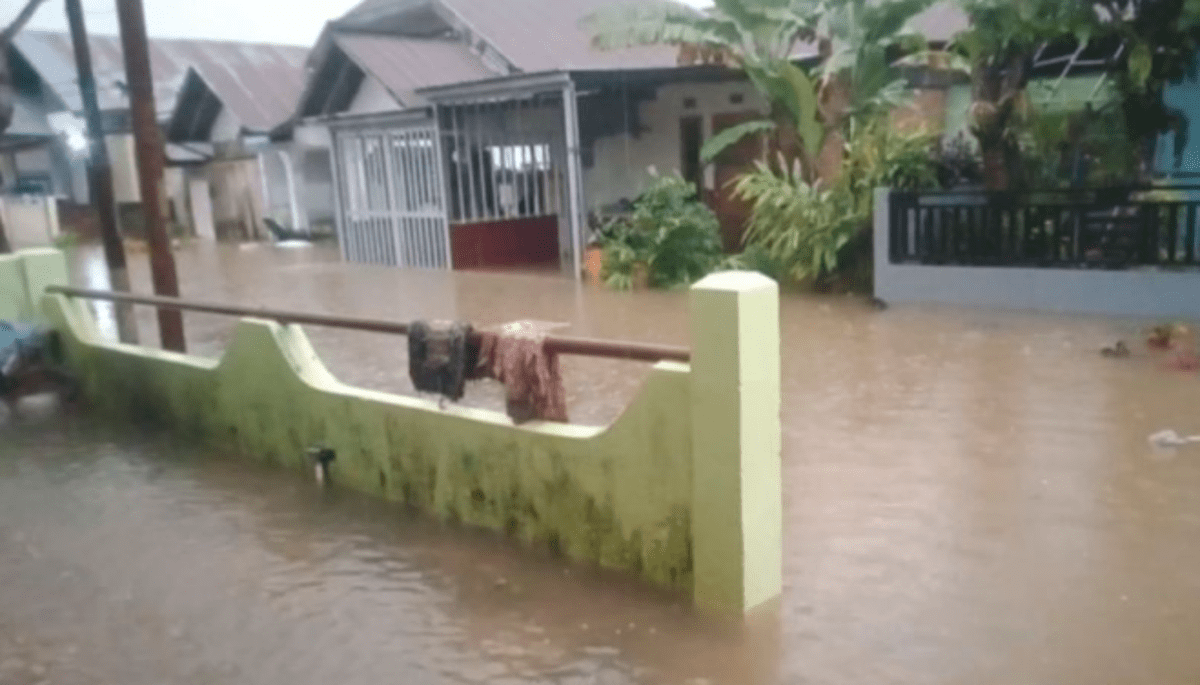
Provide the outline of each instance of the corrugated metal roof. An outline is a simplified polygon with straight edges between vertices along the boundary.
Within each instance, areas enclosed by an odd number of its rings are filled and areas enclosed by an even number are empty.
[[[365,71],[376,78],[407,107],[418,106],[425,102],[413,92],[424,87],[470,81],[496,76],[467,46],[460,42],[448,40],[403,38],[355,34],[336,34],[334,39],[338,46]]]
[[[304,86],[307,49],[281,46],[238,45],[220,58],[194,62],[193,68],[224,105],[245,128],[258,131],[268,130],[291,116]],[[207,52],[212,57],[222,56]]]
[[[613,0],[441,0],[522,71],[533,72],[558,69],[619,69],[652,68],[675,66],[677,51],[670,47],[645,47],[600,52],[592,47],[590,34],[579,23],[589,15],[613,4]]]
[[[290,91],[290,101],[285,109],[290,111],[303,81],[303,64],[307,49],[298,47],[221,41],[181,39],[152,39],[150,43],[151,66],[157,107],[160,117],[169,117],[188,68],[195,67],[222,97],[229,97],[231,109],[239,108],[248,117],[256,119],[275,117],[276,104],[247,106],[245,93],[270,103],[287,100],[285,91]],[[70,36],[64,33],[27,30],[15,36],[14,45],[71,109],[78,111],[82,109]],[[112,36],[93,35],[89,38],[101,109],[122,110],[128,107],[122,84],[127,80],[119,38]]]

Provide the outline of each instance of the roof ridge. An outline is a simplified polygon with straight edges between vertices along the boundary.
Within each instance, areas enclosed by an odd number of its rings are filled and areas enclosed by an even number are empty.
[[[312,46],[264,41],[254,41],[220,38],[198,37],[177,37],[149,36],[151,43],[158,42],[187,43],[211,43],[229,45],[264,47],[275,47],[308,51]],[[58,36],[70,39],[70,32],[47,29],[26,29],[17,35],[36,34],[47,36]],[[88,31],[88,39],[106,39],[120,41],[120,35]]]

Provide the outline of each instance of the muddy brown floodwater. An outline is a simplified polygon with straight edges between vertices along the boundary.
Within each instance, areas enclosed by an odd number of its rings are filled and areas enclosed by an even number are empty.
[[[0,683],[321,683],[704,683],[925,684],[929,683],[1194,684],[1200,673],[1200,449],[1155,453],[1146,436],[1163,428],[1200,434],[1200,377],[1165,371],[1143,352],[1127,360],[1103,359],[1096,350],[1120,338],[1136,341],[1141,322],[909,307],[877,312],[859,300],[783,297],[785,592],[780,609],[742,635],[694,620],[678,600],[509,547],[493,537],[407,519],[393,508],[340,492],[321,495],[302,475],[280,472],[235,455],[202,453],[165,435],[138,434],[31,403],[21,422],[0,422]],[[611,293],[548,276],[422,273],[343,265],[331,251],[188,247],[178,254],[183,294],[197,298],[404,320],[420,317],[458,318],[487,323],[526,317],[563,322],[570,334],[687,344],[686,293]],[[403,339],[312,328],[308,334],[336,376],[369,387],[408,392]],[[636,390],[646,370],[638,365],[568,357],[564,363],[573,418],[586,423],[609,422]],[[227,318],[187,315],[189,340],[195,353],[218,356],[231,328]],[[75,270],[84,285],[105,287],[94,251],[76,254]],[[498,389],[481,385],[466,400],[474,405],[498,407]],[[148,288],[143,256],[133,256],[135,282]],[[155,335],[148,312],[141,323],[144,339]]]

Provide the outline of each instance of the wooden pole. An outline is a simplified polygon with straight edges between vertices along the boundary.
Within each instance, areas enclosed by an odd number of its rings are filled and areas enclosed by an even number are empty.
[[[152,279],[155,293],[161,296],[178,297],[179,291],[175,264],[165,226],[162,196],[164,145],[157,121],[147,35],[142,0],[116,0],[129,95],[131,119],[135,140],[140,189],[149,246]],[[179,311],[159,309],[157,313],[163,349],[181,352],[186,350],[182,315]]]
[[[124,248],[117,224],[111,166],[106,145],[81,0],[65,0],[66,11],[70,28],[83,106],[86,117],[89,148],[88,177],[92,202],[98,213],[104,251],[113,291],[131,292]],[[132,307],[126,303],[118,303],[115,307],[120,342],[137,345],[138,335]]]

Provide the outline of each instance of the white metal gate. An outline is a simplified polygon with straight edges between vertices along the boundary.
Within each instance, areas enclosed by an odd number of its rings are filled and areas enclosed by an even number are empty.
[[[438,132],[435,123],[340,130],[336,132],[340,239],[344,256],[348,261],[420,268],[447,268],[451,267],[449,234]]]

